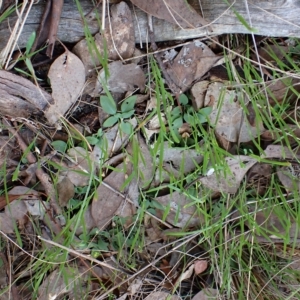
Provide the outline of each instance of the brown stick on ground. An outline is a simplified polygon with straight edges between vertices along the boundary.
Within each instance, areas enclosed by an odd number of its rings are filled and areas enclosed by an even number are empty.
[[[46,54],[48,57],[52,58],[53,51],[56,39],[57,39],[57,34],[61,15],[63,6],[64,0],[54,0],[52,1],[51,12],[51,16],[50,27],[48,35],[48,42],[49,44],[47,49]]]
[[[62,11],[64,2],[64,0],[47,0],[46,6],[44,7],[44,11],[40,21],[39,27],[37,31],[37,36],[33,46],[31,50],[32,54],[36,49],[36,48],[40,46],[48,40],[48,47],[46,53],[48,57],[52,58],[53,51],[57,37],[58,30]]]
[[[47,0],[47,2],[44,8],[43,14],[40,21],[39,27],[37,31],[36,38],[33,45],[31,49],[31,53],[35,52],[36,49],[42,44],[46,42],[48,36],[48,32],[50,24],[50,20],[51,0]]]

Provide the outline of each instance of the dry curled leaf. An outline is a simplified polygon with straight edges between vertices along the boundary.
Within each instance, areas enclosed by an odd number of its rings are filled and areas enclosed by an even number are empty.
[[[46,116],[50,124],[55,124],[59,118],[63,116],[67,111],[74,103],[77,99],[84,85],[85,81],[85,71],[84,66],[81,60],[74,54],[69,51],[66,51],[55,60],[51,66],[48,75],[49,79],[51,80],[52,96],[54,100],[54,104],[50,106],[45,112],[45,116]]]

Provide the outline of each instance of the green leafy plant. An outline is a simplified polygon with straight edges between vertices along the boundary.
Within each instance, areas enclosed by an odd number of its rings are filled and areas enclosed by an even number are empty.
[[[51,144],[51,145],[54,149],[63,153],[65,153],[67,149],[68,145],[67,147],[67,143],[61,140],[55,140],[57,141],[53,141]]]
[[[94,135],[88,136],[86,138],[87,142],[91,145],[94,145],[101,144],[101,140],[103,135],[103,131],[101,127],[97,132],[98,133],[92,134]]]
[[[123,120],[132,117],[134,113],[134,106],[137,98],[138,97],[134,96],[129,97],[123,101],[120,108],[120,112],[117,111],[117,106],[115,102],[112,97],[105,96],[101,96],[100,98],[100,102],[103,109],[106,113],[112,115],[103,123],[103,127],[110,127],[114,125],[118,122],[122,131],[127,134],[131,134],[132,130],[132,125],[128,122],[127,122]]]
[[[193,107],[188,105],[189,100],[187,96],[185,94],[181,94],[179,98],[179,101],[182,106],[182,109],[178,106],[174,108],[171,112],[171,116],[172,124],[173,129],[178,133],[179,128],[183,125],[184,122],[188,123],[192,126],[197,126],[198,123],[202,124],[207,122],[207,118],[212,111],[212,107],[206,107],[201,109],[196,112]]]
[[[36,32],[32,32],[27,42],[25,51],[22,56],[19,60],[22,61],[22,59],[25,63],[27,68],[30,73],[30,74],[23,70],[19,68],[15,68],[15,70],[25,75],[33,78],[35,82],[36,85],[38,85],[37,81],[40,81],[40,79],[36,77],[35,73],[34,68],[31,61],[32,56],[33,56],[41,50],[41,49],[34,52],[31,52],[31,50],[36,38]]]

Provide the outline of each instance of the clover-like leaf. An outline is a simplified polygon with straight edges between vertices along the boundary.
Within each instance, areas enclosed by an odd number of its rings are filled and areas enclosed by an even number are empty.
[[[175,107],[171,112],[171,114],[172,120],[173,120],[177,118],[181,115],[181,110],[179,106]]]
[[[116,104],[112,97],[102,96],[100,98],[100,102],[101,106],[104,111],[105,112],[111,115],[112,115],[116,114],[117,110]]]
[[[86,138],[87,142],[91,145],[95,145],[99,142],[99,138],[98,138],[94,136],[87,136]]]
[[[118,117],[114,116],[112,116],[107,119],[105,121],[102,126],[105,127],[110,127],[114,125],[118,121]]]
[[[212,107],[206,107],[201,109],[200,108],[199,113],[205,116],[209,116],[210,115],[212,111]]]
[[[125,99],[121,105],[121,110],[123,113],[126,112],[133,110],[134,107],[137,99],[137,96],[131,96],[126,99]]]
[[[183,105],[187,105],[188,103],[188,98],[185,94],[181,94],[179,97],[179,102]]]
[[[204,123],[208,121],[208,117],[211,113],[212,111],[212,107],[206,107],[201,109],[200,109],[197,115],[199,119],[200,123]]]
[[[134,109],[126,112],[122,112],[120,115],[120,118],[125,118],[123,119],[129,118],[134,114],[135,110]]]
[[[195,117],[192,115],[188,113],[186,113],[185,112],[184,117],[185,122],[189,123],[191,125],[195,125],[196,121],[195,123]]]
[[[130,123],[126,122],[121,122],[120,125],[121,130],[125,133],[127,134],[131,134],[132,132],[132,125]]]
[[[182,126],[183,122],[182,118],[178,118],[174,120],[173,123],[172,122],[174,128],[180,128]]]
[[[53,141],[51,144],[51,145],[54,149],[63,153],[65,153],[67,148],[67,143],[61,140],[55,140],[57,141]]]

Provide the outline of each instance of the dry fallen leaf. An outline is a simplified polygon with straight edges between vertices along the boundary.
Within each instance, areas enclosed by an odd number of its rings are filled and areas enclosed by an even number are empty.
[[[218,295],[219,295],[218,291],[216,289],[208,288],[204,288],[191,299],[194,300],[217,300],[219,299]]]
[[[291,241],[295,238],[299,239],[300,234],[297,222],[293,216],[279,206],[272,206],[266,205],[266,207],[257,207],[253,205],[249,205],[246,209],[246,211],[237,211],[231,215],[231,219],[235,220],[246,217],[244,223],[250,230],[255,229],[255,234],[258,236],[268,236],[271,238],[277,238],[288,237]],[[250,220],[253,219],[256,224],[253,224],[253,221]]]
[[[284,147],[280,145],[270,145],[264,150],[264,154],[261,155],[262,158],[270,158],[289,159],[299,159],[300,157],[300,155],[291,150],[287,147]]]
[[[277,128],[271,130],[267,130],[261,135],[261,139],[265,141],[274,141],[283,136],[284,133],[284,135],[288,141],[289,144],[295,144],[300,137],[300,129],[298,125],[290,124],[287,126],[289,127]]]
[[[240,186],[241,182],[250,168],[258,161],[247,156],[237,156],[229,157],[225,158],[225,162],[226,162],[231,173],[230,175],[226,166],[224,166],[225,170],[224,171],[227,176],[224,176],[222,172],[217,172],[212,168],[212,173],[200,179],[200,181],[204,186],[216,191],[233,194],[237,191]]]
[[[192,103],[195,110],[197,111],[204,106],[204,103],[206,92],[210,82],[206,80],[207,81],[202,81],[195,83],[191,89]]]
[[[237,191],[240,186],[243,179],[248,171],[257,161],[257,160],[248,156],[241,155],[237,155],[232,157],[226,157],[225,160],[231,173],[230,175],[228,169],[224,165],[226,176],[222,175],[222,172],[216,173],[212,167],[212,173],[207,176],[200,178],[201,183],[206,187],[210,188],[214,191],[218,191],[226,193],[233,194]]]
[[[79,226],[76,227],[76,234],[79,235],[83,233],[84,232],[88,232],[92,229],[98,226],[96,224],[91,212],[92,206],[93,205],[89,205],[87,209],[84,211],[83,218],[83,222],[80,222]],[[74,230],[75,223],[74,221],[71,225],[71,229]]]
[[[138,279],[133,280],[133,282],[129,285],[128,290],[128,294],[132,296],[136,294],[140,289],[143,284],[143,281],[142,280],[137,278]]]
[[[208,72],[211,68],[219,59],[206,44],[199,40],[195,40],[189,44],[184,46],[174,60],[170,64],[171,68],[167,68],[166,70],[169,74],[174,82],[183,92],[187,90],[191,86],[193,82],[200,79],[204,74]]]
[[[179,178],[184,174],[192,173],[203,160],[203,156],[197,151],[193,149],[188,149],[188,150],[180,148],[171,148],[167,141],[164,145],[163,154],[163,159],[162,170],[156,170],[155,179],[152,185],[155,186],[159,185],[162,182],[170,182],[170,178]],[[157,157],[156,165],[158,165],[160,161],[160,157]]]
[[[170,208],[166,220],[171,224],[177,227],[182,228],[187,226],[188,228],[196,226],[201,224],[204,220],[204,216],[198,214],[197,206],[190,204],[192,200],[186,196],[178,192],[173,192],[173,193],[163,196],[155,198],[155,200],[165,207]],[[157,210],[158,215],[162,216],[164,212]]]
[[[113,60],[127,59],[132,57],[135,50],[135,37],[131,12],[127,4],[124,1],[111,7],[111,16],[109,20],[106,19],[106,24],[110,24],[105,29],[103,35],[98,32],[95,36],[95,44],[99,53],[103,56],[104,54],[108,56],[108,59]],[[84,39],[76,44],[72,51],[82,60],[86,70],[87,76],[93,68],[100,65],[97,55],[92,55],[86,40]]]
[[[39,287],[38,292],[40,300],[47,300],[51,299],[53,300],[60,299],[64,296],[69,296],[66,298],[75,299],[84,299],[86,295],[88,295],[92,288],[92,285],[87,282],[89,273],[88,275],[85,268],[79,267],[75,267],[68,266],[64,268],[64,273],[57,269],[51,273],[44,279],[42,284]],[[68,277],[68,281],[64,280]]]
[[[289,47],[276,44],[273,45],[269,44],[265,44],[264,47],[258,47],[257,51],[259,55],[263,62],[268,62],[278,60],[283,60],[286,55],[289,49]],[[251,58],[256,61],[257,61],[257,54],[252,53]]]
[[[38,192],[23,186],[17,186],[8,191],[8,199],[11,195],[13,197],[13,201],[11,201],[9,205],[6,205],[3,213],[0,213],[0,228],[3,232],[8,233],[13,233],[15,230],[14,224],[18,224],[18,227],[21,228],[26,224],[29,219],[29,215],[37,217],[42,220],[45,214],[45,210],[49,208],[49,204],[41,200]]]
[[[121,61],[116,61],[108,64],[109,77],[106,81],[106,75],[103,69],[99,72],[98,79],[96,83],[94,94],[96,95],[102,93],[102,83],[106,84],[109,90],[114,93],[124,93],[128,91],[133,91],[139,89],[142,93],[145,89],[145,75],[142,69],[137,65],[132,63],[124,65]]]
[[[72,199],[75,194],[75,187],[71,180],[66,176],[58,176],[57,187],[58,201],[61,207],[66,207],[70,199]]]
[[[8,215],[5,213],[0,213],[0,230],[7,234],[13,234],[15,231],[15,223],[13,219],[10,215]],[[23,207],[24,209],[24,206]],[[23,219],[23,216],[22,217]]]
[[[126,180],[124,172],[124,165],[122,164],[115,168],[120,171],[114,171],[105,178],[98,188],[92,203],[91,213],[96,224],[98,228],[102,228],[108,224],[114,216],[118,216],[122,217],[127,218],[126,224],[130,224],[131,218],[134,214],[136,210],[134,206],[126,200],[126,196],[122,197],[119,193],[126,195],[126,190],[121,192],[121,188],[125,181]]]
[[[54,100],[54,104],[48,107],[49,108],[45,111],[45,115],[51,125],[56,123],[60,117],[62,117],[67,111],[74,103],[77,99],[84,85],[85,81],[85,71],[84,66],[82,62],[76,55],[69,51],[66,51],[55,60],[52,64],[49,71],[48,76],[51,81],[52,95]]]
[[[180,275],[178,279],[177,278],[175,286],[176,285],[180,283],[185,280],[189,279],[192,275],[194,271],[194,265],[190,265],[188,269]]]
[[[262,87],[261,92],[261,93],[265,94],[265,90],[267,90],[267,95],[268,93],[269,97],[267,100],[271,105],[274,105],[280,103],[286,99],[291,103],[292,102],[297,100],[297,93],[294,92],[295,89],[299,94],[300,90],[300,83],[299,85],[300,80],[298,78],[290,77],[286,77],[274,80],[273,80],[267,83]]]
[[[202,273],[206,270],[208,266],[208,262],[205,260],[196,260],[194,263],[194,270],[196,275],[198,275]]]
[[[300,191],[300,164],[296,162],[294,162],[288,167],[277,167],[277,175],[287,192],[295,192],[296,190]]]
[[[241,143],[250,141],[260,135],[264,130],[262,122],[258,123],[250,124],[244,109],[240,102],[245,102],[243,93],[226,89],[224,84],[220,82],[216,82],[209,85],[207,91],[205,98],[205,106],[211,106],[213,110],[209,117],[211,124],[215,126],[215,131],[229,142],[237,142]]]
[[[181,298],[180,297],[176,295],[172,295],[166,292],[158,291],[151,293],[150,295],[145,298],[145,300],[181,300]]]
[[[71,163],[69,167],[70,170],[67,173],[67,177],[74,185],[75,186],[84,186],[88,185],[90,178],[92,169],[91,162],[89,158],[89,154],[84,148],[80,147],[69,148],[68,153],[69,157],[73,159],[74,163]]]
[[[257,159],[246,156],[236,156],[224,158],[231,173],[230,175],[225,165],[224,168],[225,168],[223,173],[219,171],[217,175],[213,167],[209,170],[208,175],[199,179],[204,186],[209,188],[214,191],[217,191],[234,194],[240,186],[241,182],[250,168],[257,163]],[[291,159],[295,159],[300,157],[300,155],[295,153],[287,148],[280,145],[269,145],[264,151],[260,158],[268,158]]]
[[[142,10],[151,15],[169,22],[180,26],[187,29],[190,28],[196,28],[201,26],[208,25],[208,22],[203,19],[186,1],[182,0],[154,0],[150,1],[140,0],[131,0],[131,2]]]
[[[247,174],[246,179],[247,177],[247,189],[248,187],[253,191],[252,195],[263,195],[266,191],[269,185],[271,179],[272,173],[272,166],[271,164],[263,163],[258,163],[251,167]]]

